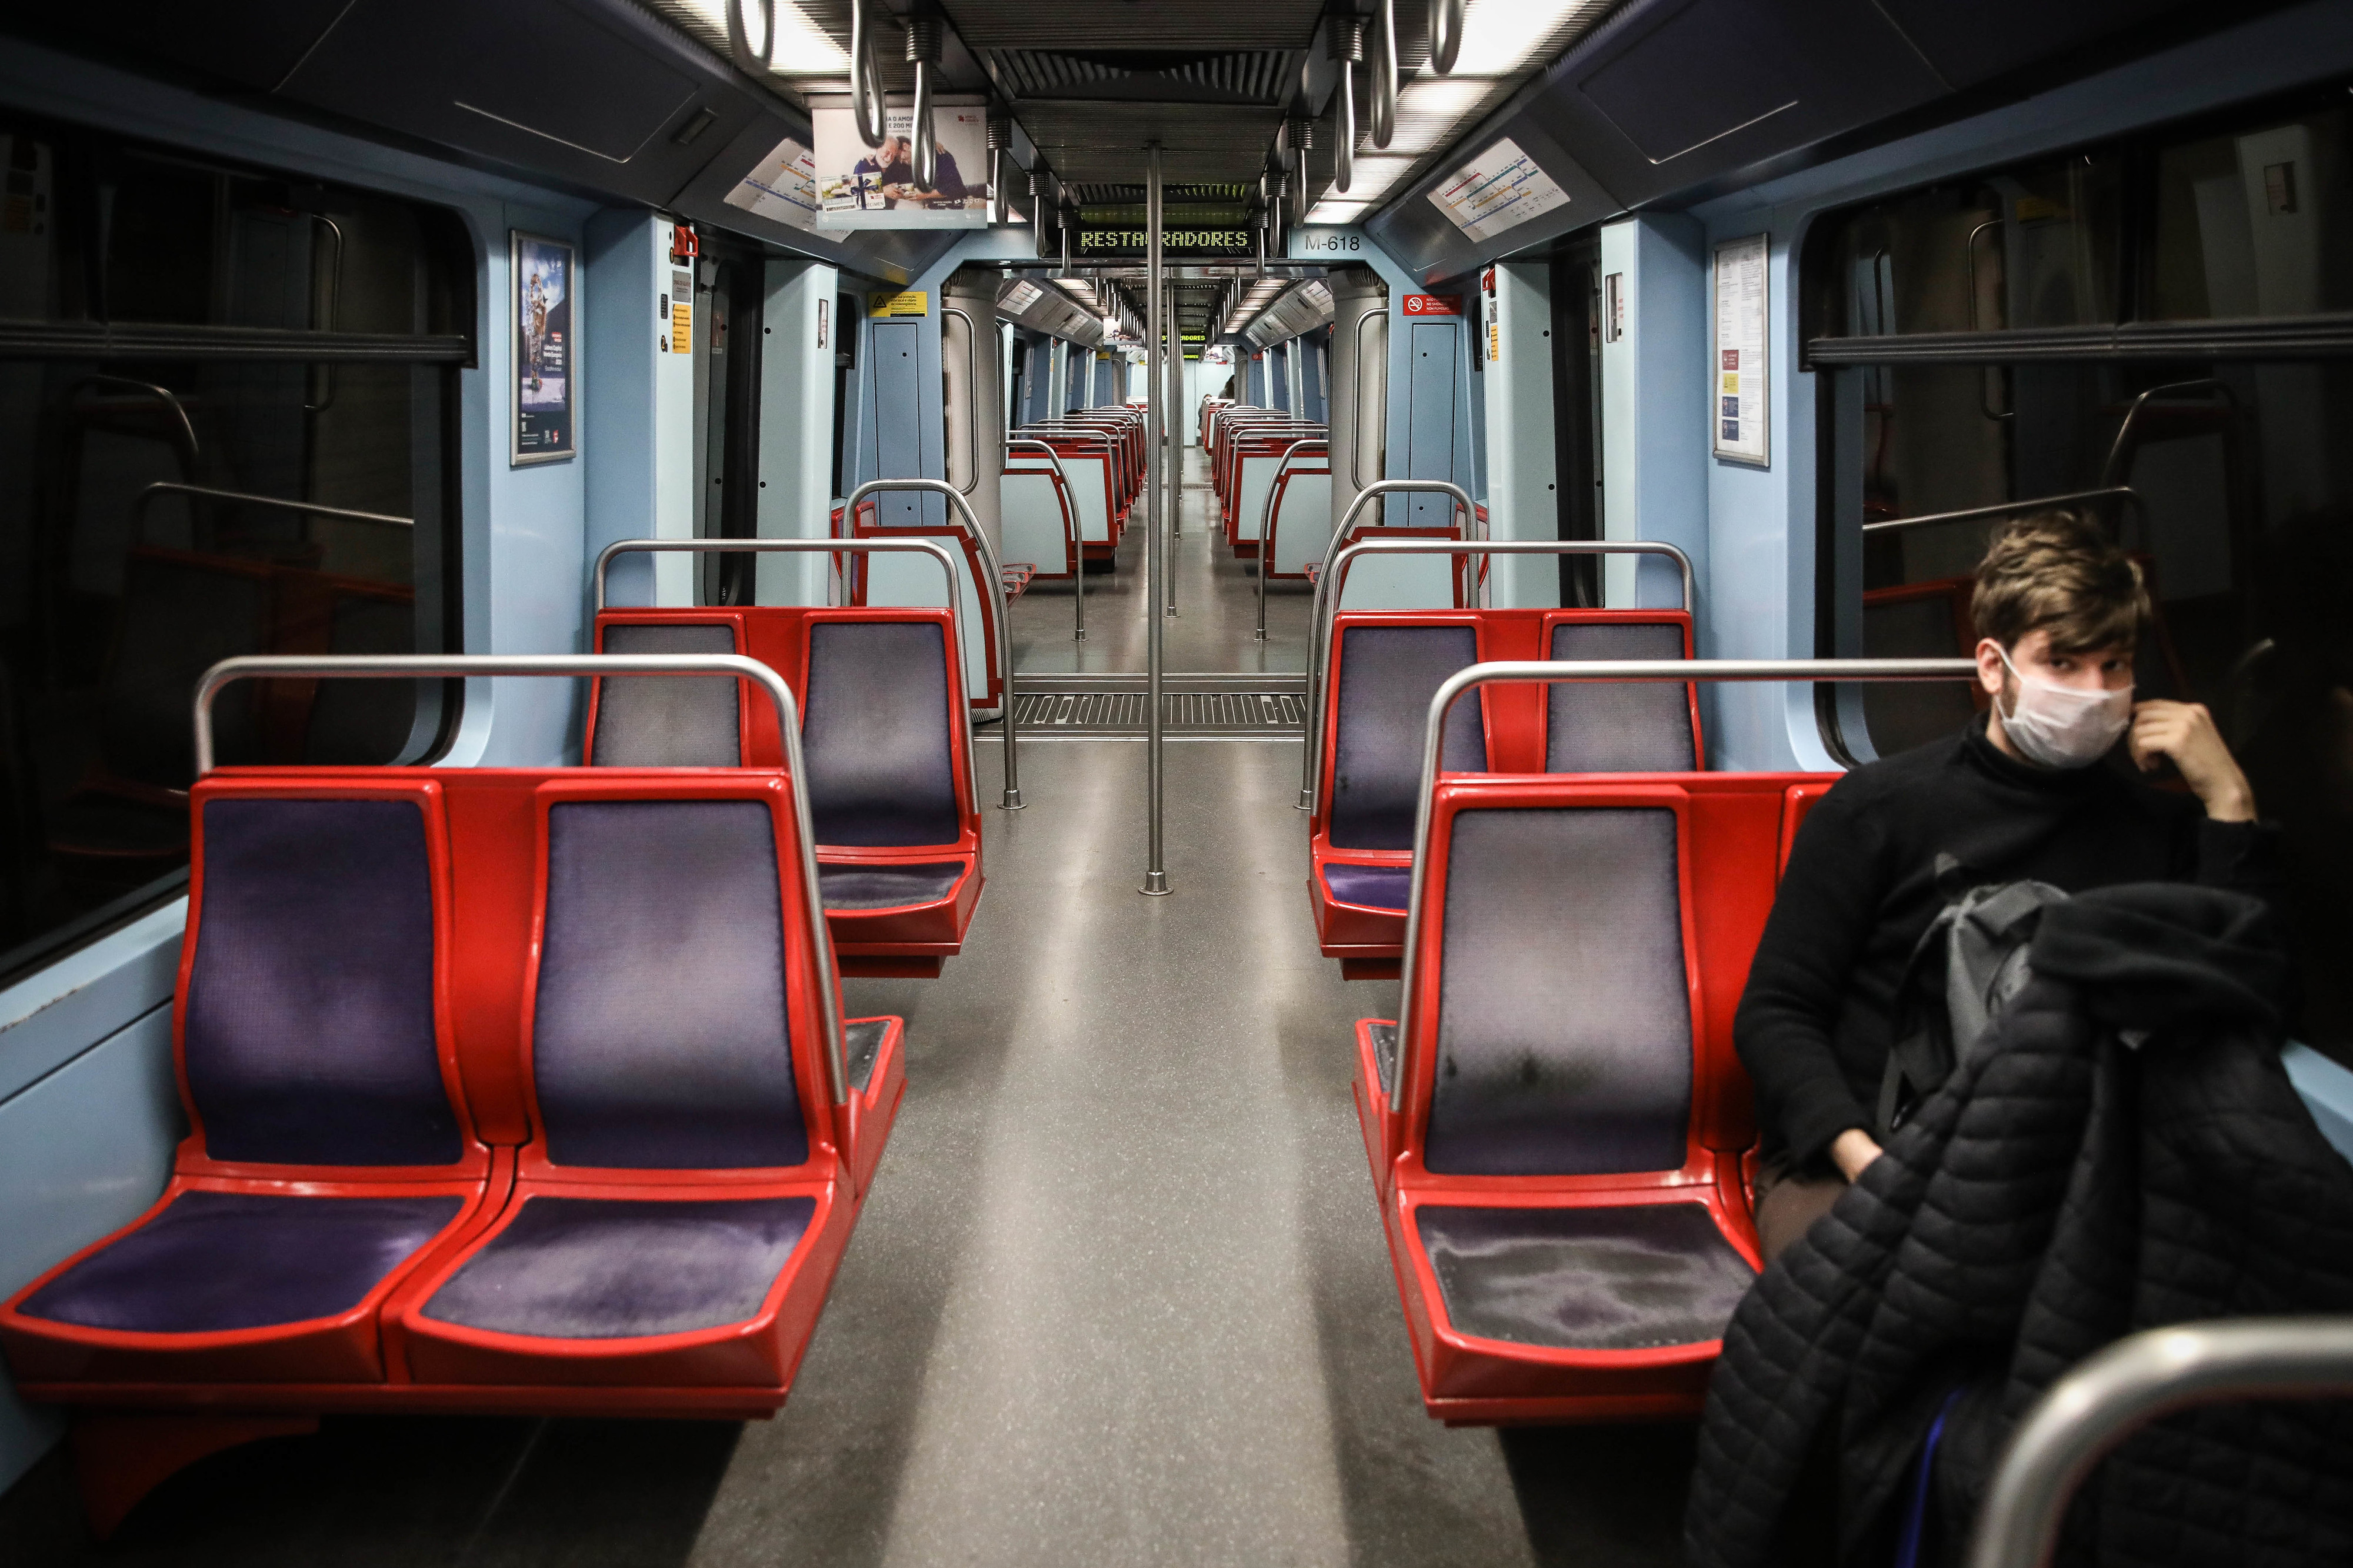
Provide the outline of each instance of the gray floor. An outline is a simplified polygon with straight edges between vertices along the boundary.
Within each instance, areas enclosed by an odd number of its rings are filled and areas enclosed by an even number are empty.
[[[160,1489],[103,1552],[80,1542],[58,1457],[0,1506],[0,1562],[23,1563],[517,1565],[686,1564],[1641,1564],[1674,1563],[1689,1429],[1450,1430],[1424,1416],[1349,1098],[1351,1020],[1394,1007],[1394,983],[1345,984],[1316,951],[1303,891],[1303,819],[1292,806],[1298,755],[1291,743],[1194,740],[1167,746],[1169,899],[1143,899],[1145,747],[1106,739],[1025,747],[1026,812],[988,812],[987,888],[965,952],[938,981],[850,981],[851,1009],[907,1017],[910,1091],[788,1407],[769,1424],[358,1418],[208,1459]],[[1240,642],[1196,638],[1197,668],[1249,668],[1250,577],[1189,521],[1179,616]],[[1139,601],[1132,587],[1107,594],[1089,657],[1126,647]]]

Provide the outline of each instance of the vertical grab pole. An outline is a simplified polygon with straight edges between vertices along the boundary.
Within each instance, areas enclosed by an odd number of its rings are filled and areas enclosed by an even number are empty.
[[[1142,893],[1162,897],[1170,892],[1164,862],[1164,719],[1163,705],[1166,575],[1162,482],[1165,458],[1160,435],[1166,423],[1163,396],[1147,399],[1147,553],[1145,605],[1147,626],[1147,866]],[[1147,148],[1147,300],[1152,318],[1146,331],[1149,382],[1158,391],[1163,363],[1161,327],[1166,315],[1162,229],[1163,200],[1162,151],[1156,141]]]
[[[1171,542],[1182,537],[1181,521],[1182,466],[1181,427],[1176,410],[1181,391],[1183,354],[1173,279],[1168,282],[1163,308],[1163,321],[1166,331],[1165,373],[1161,385],[1154,387],[1155,400],[1160,400],[1165,387],[1165,407],[1161,420],[1161,435],[1164,449],[1165,502]],[[1166,614],[1171,616],[1176,616],[1176,575],[1172,560],[1167,576]]]

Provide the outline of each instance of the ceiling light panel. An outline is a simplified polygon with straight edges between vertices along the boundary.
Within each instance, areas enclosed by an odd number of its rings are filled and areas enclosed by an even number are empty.
[[[1570,32],[1581,32],[1615,6],[1617,0],[1469,0],[1462,26],[1462,41],[1453,74],[1457,78],[1514,74],[1550,55]]]
[[[839,75],[848,69],[848,53],[793,0],[776,0],[775,12],[777,37],[772,57],[772,74],[788,77]],[[728,30],[727,0],[678,0],[683,7],[715,29],[723,40]],[[744,0],[742,8],[754,53],[759,53],[759,34],[765,6]]]

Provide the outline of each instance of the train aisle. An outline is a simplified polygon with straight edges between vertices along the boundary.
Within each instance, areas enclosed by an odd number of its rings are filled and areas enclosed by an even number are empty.
[[[159,1488],[106,1549],[78,1555],[57,1522],[47,1548],[0,1521],[0,1559],[26,1567],[69,1562],[306,1568],[323,1563],[459,1568],[823,1564],[1110,1565],[1673,1563],[1691,1441],[1687,1426],[1451,1430],[1424,1415],[1350,1100],[1352,1021],[1395,1009],[1395,983],[1345,983],[1317,951],[1306,903],[1293,744],[1219,738],[1167,744],[1169,899],[1140,897],[1145,747],[1110,739],[1042,742],[1022,751],[1026,812],[987,811],[988,888],[964,952],[937,981],[849,981],[849,1012],[906,1016],[910,1088],[870,1200],[786,1409],[770,1424],[331,1418],[320,1436],[259,1443],[202,1461]],[[1195,668],[1238,668],[1252,653],[1253,582],[1203,523],[1191,489],[1180,566],[1194,623],[1223,629]],[[71,1508],[60,1450],[21,1492]],[[1105,594],[1104,647],[1137,609]],[[998,751],[981,746],[985,801],[995,799]]]
[[[1205,454],[1196,447],[1184,449],[1183,529],[1173,557],[1178,615],[1166,625],[1166,668],[1170,671],[1303,672],[1313,590],[1303,582],[1279,582],[1269,585],[1267,641],[1256,641],[1257,584],[1251,564],[1238,559],[1217,536],[1216,502]],[[1072,588],[1062,582],[1037,581],[1012,606],[1018,673],[1037,675],[1144,671],[1146,626],[1141,615],[1146,531],[1145,501],[1140,497],[1120,548],[1117,574],[1091,576],[1085,585],[1088,641],[1072,639]]]

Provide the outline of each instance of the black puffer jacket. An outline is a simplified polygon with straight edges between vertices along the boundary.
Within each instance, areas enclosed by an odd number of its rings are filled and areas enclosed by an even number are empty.
[[[2353,1168],[2323,1140],[2280,1065],[2279,1004],[2286,970],[2263,906],[2246,897],[2192,886],[2141,884],[2088,892],[2046,913],[2031,954],[2036,976],[1975,1052],[1810,1234],[1778,1258],[1735,1313],[1710,1392],[1686,1522],[1687,1560],[1696,1568],[1757,1568],[1796,1560],[1793,1541],[1816,1534],[1785,1505],[1803,1488],[1808,1509],[1828,1506],[1822,1474],[1836,1469],[1838,1561],[1885,1563],[1924,1436],[1949,1394],[1961,1389],[1937,1452],[1932,1517],[1944,1556],[1958,1551],[2009,1430],[2060,1373],[2124,1333],[2184,1321],[2289,1312],[2353,1312]],[[2353,1563],[2353,1408],[2337,1404],[2219,1406],[2167,1419],[2126,1441],[2077,1498],[2060,1553],[2062,1564],[2290,1567]]]

